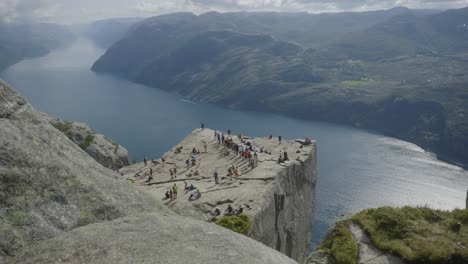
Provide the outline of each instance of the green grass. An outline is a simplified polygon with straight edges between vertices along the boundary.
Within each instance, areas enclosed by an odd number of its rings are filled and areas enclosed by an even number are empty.
[[[419,208],[407,207],[400,208],[384,207],[382,208],[365,210],[355,215],[353,218],[370,237],[374,244],[379,248],[385,251],[392,252],[410,263],[425,263],[429,264],[442,263],[446,263],[450,259],[463,260],[459,263],[466,263],[468,259],[468,210],[441,211],[423,207]]]
[[[231,230],[232,231],[246,235],[247,235],[250,230],[252,225],[252,221],[248,215],[243,214],[239,216],[225,216],[216,220],[215,223],[226,228]]]
[[[349,86],[356,86],[368,84],[371,80],[367,78],[362,78],[359,80],[350,80],[342,81],[341,84]]]
[[[57,129],[62,132],[65,133],[70,130],[70,129],[72,125],[72,123],[70,122],[52,122],[51,124]]]
[[[319,248],[323,250],[332,257],[337,264],[355,264],[357,259],[358,249],[357,245],[352,234],[348,228],[349,221],[339,221],[334,228],[327,236],[321,244]]]
[[[93,145],[94,139],[94,135],[91,134],[86,137],[84,142],[80,143],[79,146],[84,150],[86,150],[92,143]]]

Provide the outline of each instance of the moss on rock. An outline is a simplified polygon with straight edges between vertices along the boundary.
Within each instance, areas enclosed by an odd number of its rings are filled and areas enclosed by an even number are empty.
[[[248,234],[252,225],[252,222],[249,216],[244,214],[239,215],[241,216],[225,216],[216,220],[215,222],[219,225],[231,230],[232,231],[246,235]]]

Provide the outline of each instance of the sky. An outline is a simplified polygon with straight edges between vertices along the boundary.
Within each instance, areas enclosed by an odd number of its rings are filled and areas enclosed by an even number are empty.
[[[446,9],[468,7],[468,0],[0,0],[0,19],[5,22],[20,21],[31,21],[50,22],[66,24],[80,23],[115,17],[145,17],[174,12],[186,11],[198,14],[210,11],[226,12],[231,11],[263,11],[306,12],[315,13],[349,11],[364,11],[386,9],[399,6],[405,6],[410,8],[429,9]]]

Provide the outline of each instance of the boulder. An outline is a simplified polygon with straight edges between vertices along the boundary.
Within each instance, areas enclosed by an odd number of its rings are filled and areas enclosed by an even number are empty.
[[[45,119],[49,121],[53,126],[65,134],[70,139],[84,150],[99,163],[104,166],[113,170],[117,170],[122,167],[130,165],[131,163],[130,157],[128,151],[122,146],[101,134],[97,133],[86,124],[78,122],[68,122],[57,119],[51,118],[45,115]]]

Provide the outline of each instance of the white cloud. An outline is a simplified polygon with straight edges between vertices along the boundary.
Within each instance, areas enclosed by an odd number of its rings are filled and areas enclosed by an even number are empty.
[[[468,0],[0,0],[0,19],[4,21],[23,20],[29,20],[52,21],[66,23],[73,23],[113,17],[134,16],[147,16],[173,12],[187,11],[197,13],[215,10],[220,12],[245,10],[250,11],[279,11],[298,12],[307,11],[312,13],[346,11],[358,11],[384,9],[400,6],[406,6],[412,8],[435,8],[440,9],[459,8],[468,6]]]

